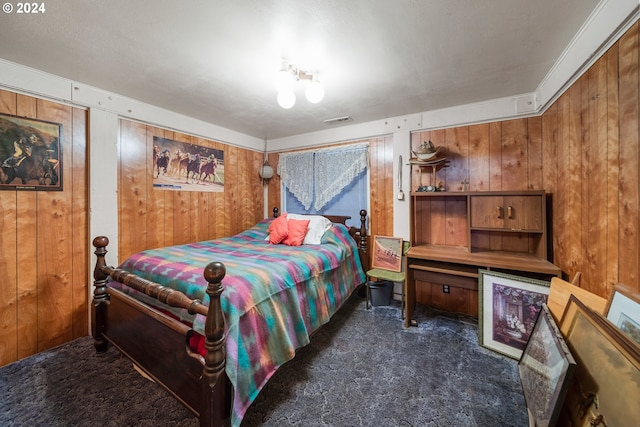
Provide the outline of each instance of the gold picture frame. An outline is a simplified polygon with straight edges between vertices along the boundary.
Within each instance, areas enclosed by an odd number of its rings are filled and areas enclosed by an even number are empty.
[[[572,295],[562,317],[560,329],[577,364],[561,413],[560,424],[580,426],[599,425],[629,425],[640,421],[640,407],[637,400],[640,395],[640,346],[619,330],[602,315],[590,309],[577,298]]]

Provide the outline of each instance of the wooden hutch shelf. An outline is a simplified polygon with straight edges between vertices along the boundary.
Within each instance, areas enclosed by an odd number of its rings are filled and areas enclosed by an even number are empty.
[[[547,259],[546,195],[544,191],[458,192],[415,191],[410,193],[411,205],[411,248],[407,254],[407,277],[405,293],[407,304],[407,316],[404,325],[409,327],[416,298],[416,288],[433,297],[429,301],[438,308],[478,317],[478,269],[496,270],[518,275],[549,280],[554,276],[561,277],[561,270]],[[451,292],[443,296],[441,292]]]

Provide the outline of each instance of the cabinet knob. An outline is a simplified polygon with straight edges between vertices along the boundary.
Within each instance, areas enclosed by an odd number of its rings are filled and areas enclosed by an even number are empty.
[[[496,217],[498,218],[502,218],[502,207],[500,206],[496,206]]]
[[[513,217],[513,210],[512,206],[508,206],[507,209],[507,217],[510,219],[514,218]]]

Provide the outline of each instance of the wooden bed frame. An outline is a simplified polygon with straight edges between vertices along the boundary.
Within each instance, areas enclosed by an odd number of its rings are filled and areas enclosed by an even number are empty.
[[[225,322],[220,300],[223,287],[222,281],[226,273],[224,264],[213,261],[204,268],[204,277],[208,283],[206,291],[211,300],[208,307],[197,300],[192,300],[179,291],[175,291],[122,270],[106,265],[108,237],[100,236],[93,239],[97,259],[94,271],[94,286],[92,316],[92,330],[97,352],[106,352],[109,342],[132,360],[135,365],[199,417],[201,426],[220,426],[229,424],[231,412],[232,386],[225,372]],[[205,358],[190,349],[189,340],[196,332],[190,327],[134,299],[121,291],[107,286],[109,279],[116,281],[142,292],[170,306],[187,309],[190,314],[200,314],[206,316],[205,327]],[[349,232],[356,242],[363,268],[367,268],[366,210],[360,210],[360,228],[350,227]],[[326,216],[330,221],[346,225],[347,216]],[[274,216],[278,217],[278,211],[275,207]]]

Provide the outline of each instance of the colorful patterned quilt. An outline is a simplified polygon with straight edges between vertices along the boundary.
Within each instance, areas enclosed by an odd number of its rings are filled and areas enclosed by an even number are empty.
[[[335,224],[324,234],[321,245],[305,245],[298,247],[271,244],[266,240],[268,225],[272,219],[265,219],[252,228],[232,237],[140,252],[126,260],[120,267],[147,279],[183,292],[190,298],[199,299],[208,305],[208,297],[205,292],[207,284],[203,276],[204,266],[213,260],[223,262],[226,268],[221,301],[225,315],[227,356],[226,372],[234,387],[232,425],[239,425],[247,409],[262,388],[279,367],[294,357],[296,350],[310,342],[310,334],[326,323],[357,286],[365,280],[356,245],[345,226]],[[171,309],[172,313],[178,318],[190,323],[197,332],[204,334],[204,317],[189,315],[185,310]],[[129,288],[128,293],[148,304],[158,306],[156,301]]]

